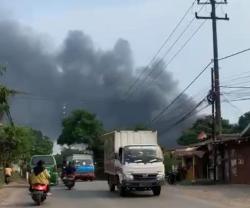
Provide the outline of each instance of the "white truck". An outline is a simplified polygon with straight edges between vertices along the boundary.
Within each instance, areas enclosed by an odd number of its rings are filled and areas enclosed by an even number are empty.
[[[115,192],[116,186],[121,196],[125,196],[128,191],[139,191],[152,190],[155,196],[159,196],[161,192],[161,187],[165,182],[165,171],[163,161],[163,156],[162,151],[157,142],[157,132],[149,131],[116,131],[102,135],[104,142],[104,169],[111,192]]]

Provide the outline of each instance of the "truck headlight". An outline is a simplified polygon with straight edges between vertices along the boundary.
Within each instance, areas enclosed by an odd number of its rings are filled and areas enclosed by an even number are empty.
[[[158,174],[157,176],[157,180],[165,180],[165,174]]]
[[[124,173],[123,175],[123,179],[126,180],[130,181],[134,179],[133,175],[129,173]]]

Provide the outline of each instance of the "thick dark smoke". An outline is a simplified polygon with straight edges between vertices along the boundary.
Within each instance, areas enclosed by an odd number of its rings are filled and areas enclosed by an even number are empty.
[[[15,122],[19,124],[32,126],[34,128],[39,129],[55,139],[61,131],[61,121],[64,112],[68,115],[74,108],[83,108],[96,114],[103,122],[107,129],[122,128],[127,128],[139,123],[146,124],[167,104],[178,94],[178,84],[169,72],[165,71],[158,79],[157,76],[164,68],[164,62],[153,65],[155,69],[154,73],[139,86],[133,95],[126,97],[126,93],[130,85],[135,81],[138,74],[142,69],[135,69],[131,50],[128,42],[121,39],[117,41],[113,48],[107,51],[96,49],[90,37],[89,37],[81,31],[70,31],[61,46],[57,51],[50,52],[43,39],[28,29],[15,22],[5,20],[0,22],[0,63],[7,63],[8,69],[7,73],[3,76],[2,81],[10,87],[28,94],[20,94],[11,100],[12,104],[11,110]],[[159,129],[164,129],[173,118],[182,114],[192,108],[193,102],[186,95],[179,102],[178,109],[175,109],[176,105],[168,112],[166,118],[154,126]],[[177,128],[173,129],[161,137],[161,143],[169,145],[174,145],[177,137],[188,124],[185,122]]]

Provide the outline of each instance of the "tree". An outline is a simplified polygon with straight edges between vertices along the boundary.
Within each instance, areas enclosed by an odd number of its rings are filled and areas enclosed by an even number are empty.
[[[250,112],[246,112],[245,114],[240,117],[238,123],[238,127],[239,131],[243,131],[248,125],[250,122]]]
[[[72,112],[70,116],[64,119],[62,123],[63,124],[63,128],[62,133],[59,137],[57,141],[57,143],[61,145],[65,145],[65,144],[69,146],[75,144],[86,144],[88,147],[88,149],[93,150],[94,154],[98,157],[102,156],[103,148],[103,143],[100,139],[100,135],[102,135],[104,131],[103,128],[102,123],[98,120],[97,120],[95,115],[88,112],[84,110],[76,110]]]
[[[15,135],[15,129],[11,126],[6,126],[2,125],[0,128],[0,162],[3,164],[9,161],[13,158],[14,150],[16,150],[18,145],[18,141],[16,136]]]
[[[213,126],[212,117],[210,116],[205,116],[205,117],[197,119],[197,120],[190,129],[185,130],[182,135],[177,141],[177,143],[180,145],[188,145],[196,143],[200,142],[199,141],[197,137],[202,131],[206,133],[209,139],[212,135],[212,124]],[[228,120],[222,119],[222,133],[227,134],[233,133],[237,132],[237,126],[235,125],[230,124]]]
[[[53,150],[53,144],[52,140],[48,137],[43,135],[41,131],[36,131],[38,130],[31,129],[31,132],[33,136],[33,147],[31,153],[31,155],[43,155],[52,154]]]
[[[28,161],[32,155],[39,154],[51,154],[53,150],[53,142],[47,137],[42,135],[42,133],[38,134],[36,133],[39,132],[30,128],[15,126],[6,125],[2,125],[0,128],[0,163],[5,164],[3,163],[10,162],[16,162],[21,160],[24,161]]]
[[[134,131],[147,130],[151,130],[147,125],[143,124],[139,123],[141,124],[136,124],[134,128],[133,129]]]
[[[164,153],[164,160],[165,172],[167,173],[172,171],[173,166],[175,166],[182,161],[177,161],[179,160],[170,153],[172,152],[167,151],[165,152]]]

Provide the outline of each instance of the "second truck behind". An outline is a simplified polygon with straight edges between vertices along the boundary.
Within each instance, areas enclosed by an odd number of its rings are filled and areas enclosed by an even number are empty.
[[[74,154],[72,155],[67,157],[67,162],[73,162],[74,166],[75,164],[76,171],[75,178],[76,180],[89,181],[93,181],[95,178],[95,171],[93,159],[93,156],[89,154]]]

